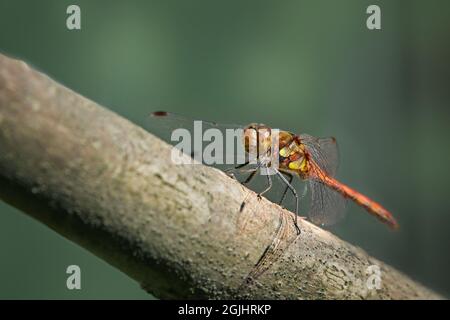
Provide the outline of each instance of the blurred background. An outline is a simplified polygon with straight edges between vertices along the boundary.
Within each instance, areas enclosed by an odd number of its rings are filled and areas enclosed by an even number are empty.
[[[347,218],[330,229],[334,233],[445,296],[450,297],[450,199],[449,192],[450,170],[449,125],[450,105],[450,1],[367,1],[363,0],[319,1],[212,0],[50,1],[0,0],[0,52],[24,60],[66,86],[142,126],[148,112],[164,109],[191,117],[229,123],[263,122],[275,127],[316,136],[336,136],[340,149],[339,179],[383,204],[399,219],[401,230],[393,232],[351,203]],[[0,298],[144,298],[151,298],[132,280],[96,257],[10,206],[0,201]],[[82,271],[82,290],[66,290],[66,266],[78,264]],[[66,6],[76,3],[81,7],[81,31],[69,31],[66,27]],[[381,30],[368,30],[366,8],[373,3],[381,7]]]

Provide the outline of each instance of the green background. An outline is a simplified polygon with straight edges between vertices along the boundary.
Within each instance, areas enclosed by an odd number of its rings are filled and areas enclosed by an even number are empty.
[[[393,232],[351,203],[346,219],[330,230],[446,296],[450,295],[449,169],[450,59],[450,1],[271,1],[257,0],[122,1],[0,0],[0,52],[23,59],[63,84],[139,124],[143,124],[147,113],[159,109],[169,110],[191,117],[229,123],[263,122],[275,127],[322,136],[334,135],[339,141],[341,161],[338,178],[358,190],[378,200],[394,213],[401,225],[400,231]],[[11,207],[0,201],[0,298],[150,298],[134,281],[91,254]],[[80,265],[82,272],[82,291],[67,291],[65,268],[71,264]],[[372,32],[366,28],[366,7],[377,3],[382,9],[382,30]],[[82,31],[66,30],[66,7],[78,3],[82,12]]]

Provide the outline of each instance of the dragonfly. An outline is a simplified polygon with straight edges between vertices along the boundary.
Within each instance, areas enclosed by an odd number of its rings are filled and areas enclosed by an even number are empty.
[[[347,200],[351,200],[370,214],[393,229],[397,229],[399,225],[391,213],[380,204],[336,179],[335,177],[338,165],[338,148],[335,137],[319,138],[306,134],[295,134],[286,130],[275,130],[265,124],[253,123],[244,126],[234,125],[225,125],[221,127],[234,128],[241,128],[243,132],[243,139],[242,143],[246,153],[249,154],[256,149],[256,161],[252,163],[247,160],[243,163],[225,171],[229,173],[233,170],[246,170],[250,175],[241,183],[248,184],[258,172],[266,171],[267,186],[257,197],[261,197],[273,187],[272,175],[278,177],[285,186],[278,204],[282,204],[289,190],[295,199],[295,219],[294,224],[299,235],[300,229],[298,225],[299,202],[309,193],[309,207],[306,218],[316,225],[325,226],[334,224],[344,216]],[[193,121],[181,116],[164,111],[158,111],[150,114],[151,117],[163,122],[170,122],[174,127],[181,126]],[[304,182],[304,190],[300,195],[293,185],[294,176]],[[214,122],[202,121],[210,127],[215,128],[222,126]],[[270,166],[275,158],[278,166]],[[245,207],[245,199],[241,206],[240,211]],[[267,174],[269,166],[273,174]],[[277,135],[276,140],[274,140],[274,131]],[[277,145],[273,145],[272,141],[277,141]],[[253,164],[251,170],[246,168]]]

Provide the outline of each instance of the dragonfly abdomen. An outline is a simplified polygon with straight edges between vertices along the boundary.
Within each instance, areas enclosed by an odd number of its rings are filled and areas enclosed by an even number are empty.
[[[372,200],[366,196],[349,187],[348,186],[325,174],[318,178],[323,183],[341,194],[345,197],[353,201],[367,210],[371,214],[394,229],[398,229],[398,224],[390,212],[378,203]]]

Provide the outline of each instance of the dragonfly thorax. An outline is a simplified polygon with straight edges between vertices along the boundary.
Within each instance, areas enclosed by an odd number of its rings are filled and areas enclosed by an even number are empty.
[[[304,145],[300,143],[299,139],[295,136],[291,135],[292,139],[285,142],[284,144],[280,143],[279,156],[280,169],[281,168],[289,171],[293,171],[300,174],[304,174],[308,172],[309,168],[309,163],[306,151]]]

